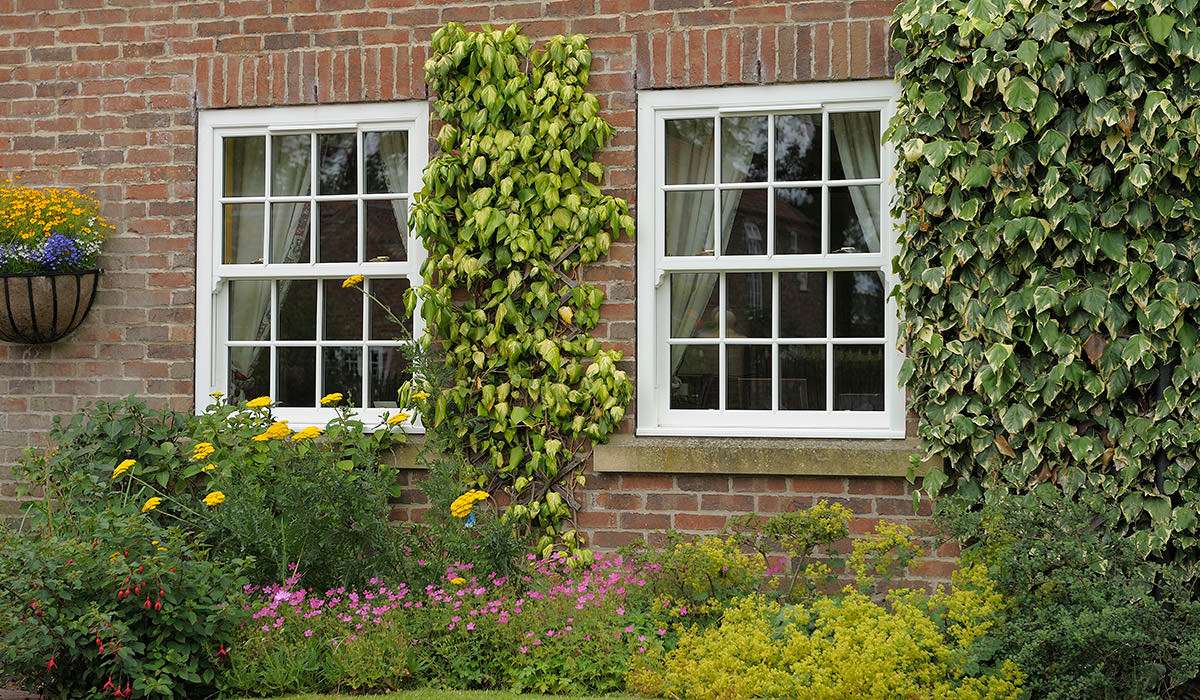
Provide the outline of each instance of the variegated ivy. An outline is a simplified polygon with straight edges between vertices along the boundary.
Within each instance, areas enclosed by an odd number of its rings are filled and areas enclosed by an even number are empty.
[[[982,499],[1003,491],[1054,494],[1089,500],[1117,514],[1147,554],[1177,564],[1179,574],[1196,580],[1200,558],[1200,252],[1200,11],[1197,0],[904,0],[897,9],[894,45],[901,59],[895,72],[903,93],[889,136],[899,149],[897,216],[900,221],[899,296],[908,356],[903,372],[925,444],[945,461],[923,480],[927,491]]]
[[[452,384],[437,393],[425,421],[435,429],[449,432],[471,467],[470,484],[511,497],[505,515],[541,537],[541,548],[559,541],[582,547],[572,528],[576,489],[585,482],[582,471],[594,443],[605,441],[621,421],[632,395],[632,381],[616,366],[621,354],[604,348],[590,333],[598,322],[604,291],[581,280],[581,267],[606,254],[614,237],[634,232],[627,202],[601,192],[602,166],[594,156],[610,142],[614,129],[600,116],[598,99],[587,92],[591,54],[583,36],[555,37],[537,51],[518,29],[470,31],[451,23],[432,35],[432,54],[424,69],[428,86],[437,95],[432,109],[443,124],[436,139],[441,152],[425,169],[423,190],[416,197],[411,223],[429,254],[423,269],[425,284],[415,291],[431,338],[441,347]]]

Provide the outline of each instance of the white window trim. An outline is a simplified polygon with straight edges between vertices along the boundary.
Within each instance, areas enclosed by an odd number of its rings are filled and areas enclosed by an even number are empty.
[[[883,129],[894,111],[899,88],[892,80],[829,83],[639,91],[637,129],[638,152],[637,331],[637,434],[648,436],[702,436],[844,438],[892,439],[905,437],[905,398],[897,377],[904,357],[897,347],[898,317],[895,300],[889,295],[897,282],[890,263],[897,251],[890,216],[882,216],[880,254],[823,254],[778,256],[674,257],[668,266],[660,235],[664,216],[662,204],[664,123],[667,118],[798,111],[847,111],[879,109]],[[884,272],[886,314],[884,349],[885,410],[880,412],[823,410],[815,411],[669,409],[669,400],[669,285],[664,283],[667,271],[805,270],[838,270],[875,269],[879,266]],[[882,143],[881,213],[887,214],[893,191],[894,149]]]
[[[218,256],[220,236],[221,137],[265,133],[351,131],[361,132],[391,128],[409,129],[408,200],[411,209],[413,194],[420,189],[422,175],[428,160],[429,125],[428,104],[425,100],[382,103],[292,106],[199,111],[197,157],[197,234],[195,356],[195,411],[202,412],[215,401],[209,393],[226,390],[225,314],[217,312],[226,306],[229,279],[278,279],[291,277],[341,279],[353,274],[406,277],[412,287],[420,284],[420,268],[427,254],[409,226],[407,261],[396,262],[268,264],[263,265],[223,264]],[[334,409],[314,407],[310,408],[276,408],[273,412],[277,419],[288,420],[294,426],[325,426],[334,415]],[[362,408],[355,413],[371,428],[387,413],[396,413],[399,409]],[[413,336],[419,336],[423,329],[418,309],[413,318]],[[419,424],[405,423],[408,432],[420,431]],[[348,344],[317,340],[313,344],[343,345]],[[364,356],[363,374],[367,373],[369,358]],[[264,227],[269,225],[270,217],[264,217]],[[271,387],[277,381],[273,373]]]

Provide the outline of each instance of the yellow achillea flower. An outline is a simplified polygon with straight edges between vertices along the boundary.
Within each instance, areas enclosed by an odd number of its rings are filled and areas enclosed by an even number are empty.
[[[225,501],[225,495],[220,491],[213,491],[206,495],[203,501],[206,506],[213,507],[217,506]]]
[[[450,580],[450,583],[457,585],[462,585],[466,583],[466,579],[462,577],[455,577]]]
[[[429,397],[429,393],[422,391],[417,391],[412,394],[411,398],[416,401],[423,401]]]
[[[195,445],[191,459],[194,461],[200,461],[205,459],[211,455],[215,450],[214,446],[208,442],[200,442]]]
[[[322,434],[322,430],[314,426],[309,426],[297,432],[291,436],[291,441],[299,441],[309,439],[314,439]]]
[[[142,514],[156,509],[161,504],[163,499],[159,497],[150,497],[143,505],[141,509]]]
[[[287,421],[276,421],[269,426],[265,431],[253,437],[254,441],[262,442],[274,439],[284,439],[293,433],[288,426]]]
[[[461,495],[451,504],[450,511],[451,515],[456,518],[465,518],[471,513],[476,502],[489,498],[489,494],[485,491],[472,489]]]
[[[261,408],[269,406],[272,402],[270,397],[266,396],[261,396],[247,402],[246,407],[253,409]]]
[[[121,476],[136,464],[136,460],[132,459],[126,459],[118,464],[114,469],[112,473],[112,479],[115,479]]]
[[[217,466],[215,463],[208,463],[203,467],[201,471],[208,473],[216,470]]]
[[[345,278],[342,283],[342,288],[349,288],[354,287],[362,283],[365,279],[362,274],[355,274]]]
[[[389,417],[386,422],[390,426],[395,426],[407,420],[410,416],[410,414],[405,412],[400,412]]]
[[[339,392],[334,392],[326,395],[320,399],[320,405],[329,405],[337,403],[343,400],[343,394]]]

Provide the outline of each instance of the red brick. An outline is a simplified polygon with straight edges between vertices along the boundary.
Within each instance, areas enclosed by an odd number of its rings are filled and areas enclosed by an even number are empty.
[[[724,528],[726,521],[726,517],[719,515],[708,515],[680,513],[674,515],[674,529],[685,531],[691,531],[714,532],[719,531]]]

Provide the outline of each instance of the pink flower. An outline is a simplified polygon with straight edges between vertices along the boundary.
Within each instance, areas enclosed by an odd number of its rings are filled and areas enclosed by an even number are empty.
[[[311,629],[306,629],[303,635],[307,638],[311,638],[313,635],[313,630]]]
[[[475,623],[473,622],[469,622],[464,628],[468,631],[473,631],[475,628]]]

